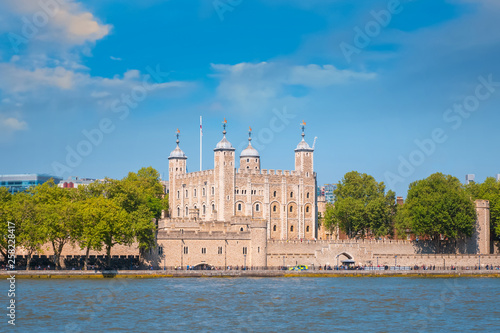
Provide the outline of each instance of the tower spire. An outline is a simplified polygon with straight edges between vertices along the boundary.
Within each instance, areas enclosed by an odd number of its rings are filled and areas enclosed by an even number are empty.
[[[225,117],[223,123],[223,135],[225,136],[227,132],[226,129],[227,125],[227,121]]]
[[[180,142],[179,138],[180,136],[180,131],[181,130],[177,129],[176,134],[176,139],[177,137],[176,143],[178,147]]]
[[[301,124],[302,132],[302,137],[304,141],[305,135],[305,130],[306,122],[303,120]]]
[[[249,145],[251,145],[252,137],[251,138],[252,134],[252,129],[253,128],[249,127],[249,137],[248,142],[249,140]]]

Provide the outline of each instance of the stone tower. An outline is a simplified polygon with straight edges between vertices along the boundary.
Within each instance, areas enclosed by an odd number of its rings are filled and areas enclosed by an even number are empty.
[[[306,123],[304,121],[302,124],[302,141],[300,142],[295,150],[295,171],[306,173],[306,177],[309,177],[314,171],[313,157],[314,149],[309,146],[305,140],[305,127]]]
[[[488,200],[475,200],[477,216],[476,224],[476,228],[474,234],[472,238],[476,240],[476,248],[477,254],[490,254],[490,208]]]
[[[214,178],[215,184],[216,218],[220,221],[230,221],[232,216],[234,216],[234,208],[235,170],[235,149],[226,138],[227,131],[226,133],[227,120],[224,118],[223,127],[223,139],[219,142],[214,150]]]
[[[250,227],[252,236],[251,241],[251,248],[250,252],[251,256],[251,265],[255,267],[267,267],[267,220],[252,220],[252,223]]]
[[[244,170],[260,170],[260,156],[258,151],[253,147],[251,143],[252,139],[251,134],[252,134],[252,130],[250,127],[249,132],[249,143],[248,147],[244,150],[242,152],[240,156],[240,172],[244,172]]]
[[[181,131],[177,130],[177,138],[176,142],[177,146],[170,154],[169,158],[169,198],[170,216],[175,217],[187,217],[184,210],[182,209],[178,212],[172,210],[177,209],[175,205],[175,198],[179,199],[184,198],[184,194],[180,193],[179,184],[178,185],[176,179],[178,175],[187,173],[186,172],[187,157],[185,154],[179,147],[180,139],[179,141],[180,132]],[[181,207],[184,207],[184,203],[183,201]]]

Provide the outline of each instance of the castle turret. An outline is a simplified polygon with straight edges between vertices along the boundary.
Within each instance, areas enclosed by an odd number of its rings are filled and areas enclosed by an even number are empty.
[[[249,144],[246,149],[243,150],[240,156],[240,169],[241,171],[248,170],[260,170],[260,156],[258,151],[253,147],[251,143],[252,139],[251,134],[252,134],[252,130],[250,127],[249,132]]]
[[[227,119],[224,119],[223,126],[223,139],[219,142],[214,150],[214,175],[215,191],[216,195],[215,199],[216,203],[215,205],[217,211],[216,216],[218,221],[229,221],[234,214],[234,205],[235,171],[235,149],[226,138]]]
[[[186,217],[185,210],[181,207],[184,207],[184,196],[180,192],[179,185],[177,179],[178,176],[186,173],[187,156],[185,154],[179,147],[180,139],[179,141],[180,132],[177,128],[177,138],[176,142],[177,146],[170,154],[169,158],[169,201],[170,217]]]
[[[314,149],[309,146],[305,139],[305,129],[306,123],[304,122],[301,124],[302,128],[302,139],[295,150],[295,170],[300,172],[309,173],[305,176],[312,176],[314,168],[313,157]]]

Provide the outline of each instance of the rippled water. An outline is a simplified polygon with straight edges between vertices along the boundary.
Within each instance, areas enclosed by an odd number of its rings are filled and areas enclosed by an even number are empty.
[[[235,332],[324,331],[349,331],[388,332],[415,331],[430,332],[459,331],[500,331],[500,279],[472,278],[449,279],[395,278],[192,278],[188,279],[146,279],[68,280],[17,280],[17,331],[30,332],[100,332],[104,331],[147,332],[197,331],[210,332],[230,331]],[[0,326],[0,331],[4,331],[7,326],[4,314],[5,323]],[[2,292],[2,304],[6,303],[6,295]]]

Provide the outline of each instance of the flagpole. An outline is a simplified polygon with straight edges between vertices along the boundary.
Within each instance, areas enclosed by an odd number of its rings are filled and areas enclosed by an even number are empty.
[[[202,171],[202,139],[203,135],[202,128],[202,116],[200,116],[200,171]]]

